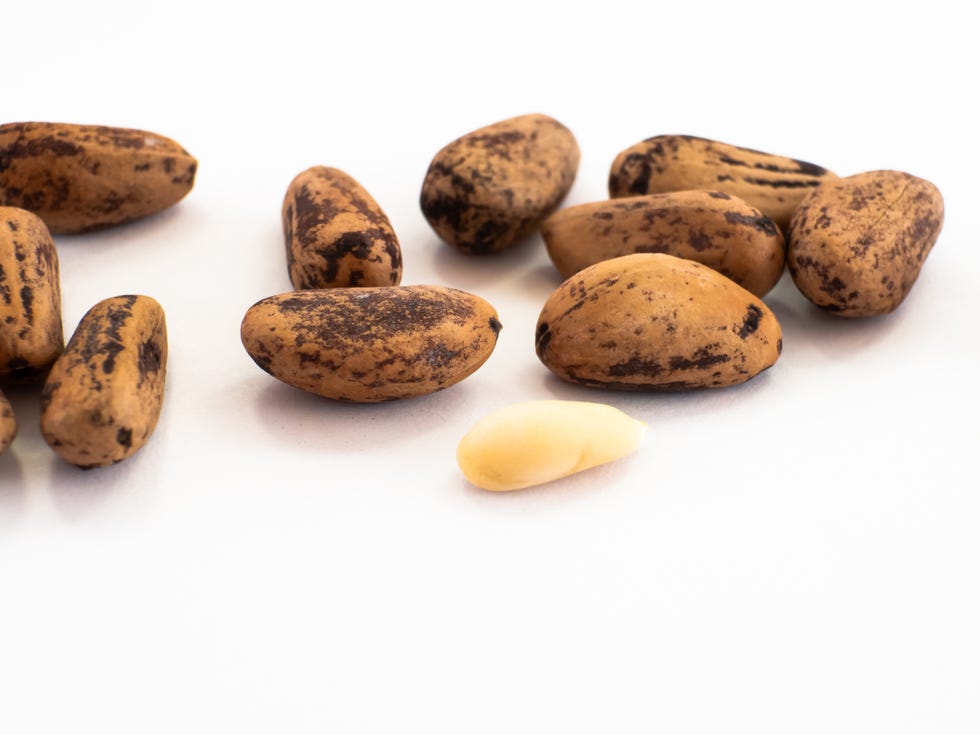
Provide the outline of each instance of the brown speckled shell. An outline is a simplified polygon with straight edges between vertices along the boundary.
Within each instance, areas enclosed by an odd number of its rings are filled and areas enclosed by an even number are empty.
[[[781,329],[774,315],[759,298],[705,265],[665,254],[633,254],[595,264],[572,276],[551,295],[541,312],[536,331],[536,352],[543,363],[560,378],[589,387],[639,391],[673,391],[726,386],[744,382],[774,364],[781,350]]]
[[[399,285],[402,271],[402,259],[399,243],[389,220],[377,203],[361,185],[346,173],[335,168],[316,166],[301,173],[291,182],[284,200],[282,215],[290,279],[295,289]]]
[[[0,383],[30,380],[44,375],[64,348],[58,255],[53,241],[43,221],[32,213],[14,207],[0,207]]]
[[[442,239],[466,253],[488,253],[500,251],[514,244],[535,230],[543,218],[556,208],[574,183],[580,156],[578,145],[570,130],[553,118],[540,114],[530,114],[498,122],[463,136],[444,147],[432,160],[422,187],[421,206],[424,216]]]
[[[167,336],[164,311],[158,302],[147,296],[125,295],[103,300],[90,309],[82,319],[62,355],[49,373],[42,395],[41,431],[45,439],[58,455],[69,462],[83,468],[106,466],[129,457],[146,443],[157,423],[163,402],[167,358]]]
[[[0,203],[30,210],[42,218],[52,233],[75,233],[99,229],[144,217],[168,208],[184,197],[193,185],[198,162],[173,140],[145,131],[101,126],[58,123],[29,122],[0,125]]]
[[[241,338],[246,351],[263,370],[289,385],[329,398],[355,402],[378,402],[426,395],[455,384],[473,373],[491,355],[501,325],[492,306],[474,294],[439,286],[408,286],[298,291],[265,298],[248,309],[241,326]]]
[[[612,198],[693,189],[718,190],[739,197],[768,216],[784,230],[803,196],[823,181],[837,176],[821,167],[807,162],[697,137],[681,135],[661,135],[643,141],[621,152],[610,167],[609,191]]]
[[[899,171],[872,171],[826,183],[811,193],[801,204],[793,218],[789,229],[788,266],[794,282],[807,298],[822,308],[844,317],[862,317],[890,313],[902,303],[917,279],[921,268],[938,237],[944,223],[944,203],[940,191],[928,181]]]
[[[4,394],[0,391],[0,454],[3,454],[11,444],[16,435],[17,428],[16,421],[12,408],[8,400]]]
[[[784,238],[773,221],[737,197],[720,192],[687,191],[681,192],[638,196],[590,203],[559,210],[542,222],[541,229],[550,257],[565,278],[594,263],[634,253],[665,253],[697,261],[718,271],[758,296],[762,296],[774,286],[783,272],[785,256]]]

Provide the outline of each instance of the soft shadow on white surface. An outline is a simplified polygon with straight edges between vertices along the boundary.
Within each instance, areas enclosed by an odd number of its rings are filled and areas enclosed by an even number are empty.
[[[469,391],[465,382],[430,395],[417,398],[373,404],[360,404],[340,402],[310,394],[270,378],[267,386],[261,389],[255,400],[254,409],[269,438],[296,449],[306,448],[319,452],[349,453],[354,452],[376,452],[380,448],[397,445],[402,440],[412,440],[442,428],[468,399]]]
[[[281,227],[276,225],[273,212],[270,218],[272,222],[266,227],[255,233],[254,242],[250,245],[253,260],[247,264],[258,271],[259,282],[263,287],[261,293],[254,294],[254,303],[266,297],[295,290],[289,278],[288,261]],[[249,273],[249,282],[254,278],[255,273]]]
[[[112,249],[125,246],[140,247],[142,243],[160,235],[172,236],[179,226],[181,220],[194,215],[196,207],[193,203],[182,202],[161,212],[127,223],[87,233],[55,235],[57,247],[97,249]]]
[[[26,496],[28,479],[33,473],[33,469],[51,451],[42,437],[39,426],[40,410],[40,384],[5,388],[5,394],[10,402],[17,424],[17,433],[12,443],[5,453],[0,456],[0,508],[5,504],[5,495],[9,497],[14,495],[14,489],[20,494],[22,500]]]
[[[27,497],[31,493],[45,505],[52,505],[60,515],[70,520],[98,510],[118,494],[136,492],[147,483],[139,478],[146,472],[146,467],[140,468],[141,458],[153,441],[152,435],[149,443],[125,461],[109,467],[83,470],[62,460],[46,443],[40,429],[40,385],[16,387],[5,392],[14,410],[18,426],[17,434],[10,448],[0,458],[0,518],[27,511]]]
[[[447,285],[465,290],[481,291],[515,279],[516,275],[532,265],[543,246],[539,236],[533,235],[501,252],[489,254],[465,254],[433,235],[425,242],[420,243],[417,250],[411,254],[417,260],[424,258],[429,261],[428,265]]]
[[[765,396],[765,392],[773,389],[767,385],[773,379],[772,368],[741,384],[722,388],[709,388],[697,391],[671,392],[654,392],[605,390],[576,385],[555,376],[542,366],[536,378],[540,383],[542,390],[552,398],[562,400],[596,402],[611,405],[642,421],[657,422],[672,418],[703,419],[716,413],[726,411],[738,403],[749,403]]]
[[[773,310],[782,328],[784,349],[792,349],[794,344],[805,343],[814,346],[820,354],[832,359],[844,355],[851,355],[867,349],[887,338],[900,324],[903,314],[901,308],[893,313],[879,316],[862,318],[844,318],[821,309],[807,300],[796,288],[787,272],[773,291],[765,297],[765,303]]]
[[[550,263],[536,266],[528,271],[525,275],[525,282],[528,289],[531,294],[542,296],[541,303],[542,307],[547,299],[565,280],[554,266]]]
[[[22,511],[26,502],[27,492],[24,476],[24,472],[19,458],[11,447],[6,452],[0,456],[0,528],[11,525]]]
[[[560,497],[561,504],[568,505],[591,501],[599,493],[636,492],[635,475],[643,459],[640,455],[646,450],[653,450],[645,440],[634,454],[545,484],[507,492],[494,492],[478,488],[461,477],[460,482],[466,499],[480,509],[487,509],[502,515],[523,515],[530,509],[553,514],[556,497]],[[656,483],[654,477],[649,486],[650,493],[655,491]]]
[[[79,520],[101,511],[125,496],[140,492],[147,483],[140,480],[145,474],[145,469],[140,467],[144,448],[120,463],[103,468],[81,469],[55,457],[51,468],[49,494],[59,515],[67,520]]]

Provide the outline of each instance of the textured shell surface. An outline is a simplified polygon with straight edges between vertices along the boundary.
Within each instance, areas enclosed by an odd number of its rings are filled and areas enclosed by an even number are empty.
[[[269,297],[256,303],[245,313],[240,330],[243,346],[259,367],[285,383],[325,397],[352,402],[376,402],[421,396],[449,387],[469,376],[489,358],[501,326],[494,308],[479,296],[447,287],[418,285],[297,291]]]
[[[52,233],[67,234],[91,231],[135,220],[161,211],[175,204],[189,193],[194,183],[198,162],[175,141],[152,132],[118,127],[42,122],[26,122],[0,125],[0,203],[33,211],[43,219]]]
[[[512,246],[535,230],[542,219],[557,207],[574,183],[580,156],[578,145],[571,131],[557,120],[543,114],[529,114],[498,122],[462,136],[441,149],[432,160],[422,186],[420,204],[424,215],[437,234],[448,243],[467,253],[493,253]]]
[[[155,299],[141,295],[124,295],[101,300],[84,315],[67,346],[49,373],[42,392],[41,430],[45,439],[58,455],[69,462],[83,468],[103,467],[122,461],[144,446],[156,427],[163,405],[168,349],[166,323],[163,309]]]
[[[373,197],[353,178],[339,169],[316,165],[300,173],[291,182],[284,199],[282,214],[289,274],[294,289],[399,285],[402,273],[402,258],[400,246],[390,221]]]
[[[715,190],[738,196],[767,215],[781,228],[785,229],[799,202],[810,190],[836,175],[822,167],[808,162],[698,137],[685,135],[660,135],[642,141],[619,153],[610,168],[609,190],[611,197],[618,197],[694,189]]]
[[[759,296],[768,292],[781,277],[785,260],[785,241],[779,229],[772,220],[737,197],[722,192],[692,190],[679,192],[645,195],[588,203],[558,210],[543,222],[541,229],[549,254],[561,274],[567,278],[578,271],[600,261],[635,253],[665,253],[697,261],[718,271]]]
[[[64,347],[61,307],[60,268],[57,250],[47,227],[37,215],[19,208],[0,206],[0,383],[29,381],[43,376],[61,353]]]
[[[552,294],[541,311],[537,326],[535,347],[540,360],[560,378],[589,387],[644,391],[673,391],[734,385],[750,379],[775,363],[782,348],[781,330],[774,314],[759,298],[705,265],[665,254],[634,254],[597,263],[571,277]]]
[[[846,317],[863,317],[890,313],[902,303],[916,282],[922,267],[938,238],[944,222],[944,201],[938,188],[927,180],[899,171],[883,170],[859,174],[828,183],[813,191],[801,204],[794,216],[789,230],[788,265],[795,284],[808,299],[825,310]]]

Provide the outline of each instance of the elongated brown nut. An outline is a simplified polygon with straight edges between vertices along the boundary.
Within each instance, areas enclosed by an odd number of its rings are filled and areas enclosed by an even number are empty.
[[[8,400],[4,394],[0,391],[0,455],[9,447],[16,435],[17,427],[13,410]]]
[[[588,203],[559,210],[544,221],[541,230],[550,256],[558,269],[566,278],[594,263],[634,253],[661,252],[696,261],[713,268],[758,296],[764,295],[777,283],[784,269],[785,245],[783,236],[773,221],[737,197],[720,191],[688,191],[638,196]]]
[[[402,260],[399,243],[389,220],[378,204],[358,182],[339,169],[317,165],[297,175],[289,186],[284,200],[282,214],[290,279],[295,289],[346,287],[393,286],[401,282]]]
[[[193,187],[198,162],[173,140],[147,131],[102,126],[39,122],[25,122],[0,125],[0,203],[23,208],[38,214],[54,234],[85,232],[127,222],[162,211],[182,199]]]
[[[101,467],[118,462],[130,456],[145,444],[157,424],[163,402],[167,355],[167,334],[163,308],[153,299],[146,296],[127,295],[110,298],[98,303],[83,317],[65,350],[50,372],[42,394],[41,430],[45,439],[58,455],[69,462],[83,468]]]
[[[501,325],[492,306],[475,294],[440,286],[415,285],[297,291],[268,297],[253,305],[246,313],[241,324],[241,340],[247,352],[259,367],[287,384],[324,397],[353,402],[369,403],[422,396],[449,387],[469,376],[488,359],[494,348]]]
[[[0,383],[25,381],[44,375],[64,348],[62,321],[58,254],[44,221],[32,213],[14,207],[0,207]]]
[[[824,181],[837,178],[831,171],[807,162],[697,137],[681,135],[661,135],[643,141],[621,152],[612,163],[609,181],[610,196],[618,197],[694,189],[717,190],[739,197],[768,216],[785,231],[791,217],[803,196]]]

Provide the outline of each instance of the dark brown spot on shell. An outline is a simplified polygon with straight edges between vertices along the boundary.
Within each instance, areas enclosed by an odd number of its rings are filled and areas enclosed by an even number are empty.
[[[747,312],[742,324],[737,332],[738,336],[744,340],[758,329],[763,313],[755,304],[749,304]]]
[[[746,226],[756,230],[762,232],[771,237],[774,237],[780,232],[774,221],[765,215],[751,216],[735,212],[725,212],[725,219],[729,224]]]
[[[704,370],[720,364],[726,363],[730,361],[730,356],[725,354],[715,354],[711,353],[709,347],[698,349],[691,358],[686,358],[682,356],[671,356],[669,359],[669,365],[672,370]]]
[[[610,377],[626,377],[635,375],[639,375],[649,377],[656,377],[663,372],[663,366],[655,360],[634,356],[625,362],[612,365],[608,368],[607,373]]]

